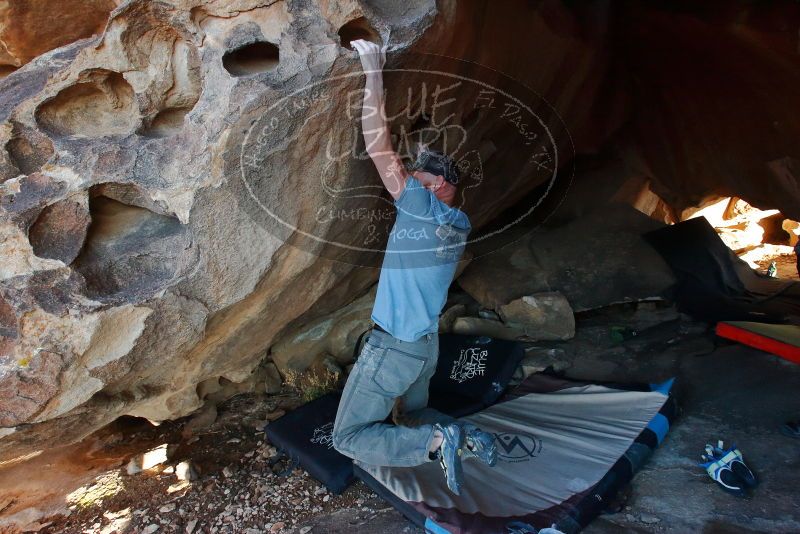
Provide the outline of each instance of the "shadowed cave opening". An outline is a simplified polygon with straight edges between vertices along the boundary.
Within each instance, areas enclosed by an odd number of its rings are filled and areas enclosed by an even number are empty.
[[[341,46],[350,50],[354,50],[350,43],[355,40],[363,39],[382,46],[382,40],[379,34],[365,17],[359,17],[344,24],[338,31]]]
[[[260,41],[254,43],[248,44],[226,53],[223,57],[223,66],[230,74],[237,77],[242,76],[247,76],[265,72],[271,71],[277,68],[279,63],[279,50],[278,46],[272,43],[264,41]]]
[[[91,219],[84,246],[74,262],[74,268],[84,276],[88,296],[103,301],[138,300],[145,298],[166,287],[185,267],[185,251],[192,245],[188,230],[176,217],[158,214],[145,207],[125,203],[105,195],[102,184],[90,189],[89,208]],[[114,188],[109,194],[128,201],[142,197],[142,192],[131,186],[126,188],[120,184],[110,184]]]
[[[191,111],[191,107],[182,107],[180,108],[168,108],[161,111],[154,117],[148,126],[141,129],[139,133],[145,137],[160,138],[167,137],[179,131],[183,125],[185,116]]]
[[[24,127],[15,123],[12,132],[12,138],[6,143],[5,147],[11,161],[20,172],[24,174],[30,174],[39,170],[52,156],[54,152],[52,141],[35,129]]]
[[[55,137],[71,136],[96,137],[111,135],[124,135],[132,132],[138,120],[138,110],[133,89],[120,73],[103,69],[95,69],[82,75],[82,80],[63,89],[54,97],[41,104],[35,112],[36,120],[42,130]]]

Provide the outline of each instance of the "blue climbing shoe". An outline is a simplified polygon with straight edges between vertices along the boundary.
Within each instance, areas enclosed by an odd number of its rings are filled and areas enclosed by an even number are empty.
[[[704,468],[710,477],[714,480],[727,492],[737,496],[744,497],[748,495],[748,490],[757,486],[758,481],[755,475],[744,462],[740,451],[735,446],[728,450],[724,450],[722,441],[719,441],[716,447],[709,444],[705,445],[705,452],[702,456],[703,462],[699,465]]]
[[[453,423],[445,425],[437,424],[433,427],[442,433],[443,437],[443,441],[438,452],[440,464],[444,472],[448,488],[456,495],[460,495],[463,480],[462,459],[466,446],[466,432],[462,424],[458,423]]]
[[[466,448],[464,458],[475,457],[487,465],[491,467],[495,466],[497,462],[497,449],[494,435],[488,432],[483,431],[471,424],[465,424],[466,436]]]
[[[737,475],[740,480],[742,480],[747,487],[752,489],[758,486],[758,479],[756,475],[744,461],[741,451],[735,445],[726,451],[723,441],[719,440],[715,448],[710,445],[706,445],[706,452],[713,451],[713,456],[721,462],[729,467],[733,473]]]
[[[743,497],[747,495],[747,488],[745,484],[732,470],[729,466],[717,459],[702,454],[703,463],[698,465],[704,468],[708,474],[723,490],[736,496]]]

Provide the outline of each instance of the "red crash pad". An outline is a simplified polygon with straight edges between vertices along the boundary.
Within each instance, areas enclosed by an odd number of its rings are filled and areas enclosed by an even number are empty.
[[[784,325],[742,321],[725,321],[717,324],[716,331],[717,335],[774,354],[792,362],[800,364],[800,326],[792,325]]]

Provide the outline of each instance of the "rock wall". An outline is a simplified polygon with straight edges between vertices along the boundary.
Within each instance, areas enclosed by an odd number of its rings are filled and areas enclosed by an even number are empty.
[[[356,157],[331,160],[330,155],[359,149],[358,118],[344,115],[361,83],[359,62],[346,46],[350,39],[365,38],[389,45],[388,104],[394,134],[435,129],[435,118],[422,111],[425,98],[402,89],[425,82],[436,69],[473,79],[477,76],[496,87],[518,91],[551,137],[550,170],[561,171],[566,186],[553,201],[563,222],[613,199],[626,202],[662,221],[715,195],[735,195],[763,208],[777,207],[797,220],[800,194],[797,178],[800,130],[794,99],[798,71],[796,6],[743,4],[666,8],[639,2],[490,2],[354,0],[127,0],[0,4],[0,64],[14,70],[0,84],[0,460],[76,440],[124,414],[160,420],[182,416],[203,405],[204,385],[220,381],[245,382],[274,346],[283,349],[304,329],[365,294],[377,278],[380,251],[331,246],[357,242],[370,228],[345,217],[319,219],[318,208],[332,191],[380,188],[370,161]],[[480,155],[482,183],[463,202],[476,230],[486,231],[547,184],[542,168],[503,124],[521,125],[507,108],[479,112],[463,104],[482,95],[478,85],[461,89],[448,117],[464,136],[462,151]],[[286,97],[330,79],[345,80],[308,97],[313,104],[290,109],[270,127],[269,117]],[[386,209],[388,197],[352,195],[336,205],[337,213]],[[508,299],[535,290],[564,291],[555,275],[539,288],[508,288]],[[272,227],[255,199],[267,199],[287,225]],[[259,157],[249,160],[242,147],[262,147]],[[315,342],[315,350],[341,352],[340,342],[334,347]],[[242,175],[247,166],[254,174],[256,192]],[[566,293],[583,295],[589,288],[575,286]],[[365,320],[356,303],[355,326]],[[463,281],[467,287],[483,261]],[[340,335],[348,343],[355,329]]]
[[[800,5],[787,3],[756,5],[743,2],[713,2],[702,3],[676,2],[671,9],[655,9],[647,2],[629,2],[619,6],[612,48],[621,73],[629,72],[625,86],[636,111],[624,131],[619,132],[618,144],[637,174],[652,180],[659,196],[679,210],[699,205],[709,198],[738,196],[759,207],[780,209],[785,216],[796,219],[800,213],[800,188],[797,159],[800,149],[800,119],[794,88],[800,78],[800,57],[797,40],[800,23]]]
[[[111,11],[119,4],[119,0],[61,0],[56,4],[47,0],[27,0],[23,1],[5,0],[0,3],[0,78],[10,73],[39,55],[56,48],[102,32]]]
[[[510,62],[515,46],[508,41],[481,48],[459,28],[470,23],[486,43],[499,28],[484,6],[419,0],[405,5],[379,1],[131,1],[114,8],[102,33],[41,54],[0,82],[0,244],[4,248],[0,265],[0,459],[79,439],[124,414],[160,420],[186,415],[202,405],[203,384],[221,379],[243,383],[265,357],[276,340],[363,295],[376,279],[375,260],[341,257],[301,243],[299,232],[281,235],[269,230],[247,207],[238,175],[244,131],[286,93],[333,76],[361,72],[357,57],[341,43],[360,37],[390,41],[390,63],[401,64],[418,51],[501,59],[495,66],[554,90],[564,81],[559,61],[532,72]],[[325,193],[319,179],[321,139],[274,135],[283,142],[259,162],[259,182],[299,224],[309,218]],[[550,25],[571,15],[555,3],[542,14],[526,6],[542,44],[584,64],[581,73],[569,75],[571,90],[558,92],[578,123],[584,110],[576,100],[590,101],[604,67],[594,63],[593,44]],[[290,116],[280,124],[284,131],[326,132],[329,140],[344,145],[353,125],[319,113],[317,108]],[[359,186],[378,182],[369,161],[344,161],[335,169],[338,185]],[[519,196],[499,183],[490,203],[471,202],[474,225],[489,221]],[[338,108],[361,83],[358,76],[328,95],[327,108]],[[360,230],[341,219],[321,228],[324,237],[344,239]],[[528,172],[512,178],[525,191],[538,185]],[[404,93],[389,94],[388,109],[403,109]],[[558,127],[557,144],[571,145],[563,125]],[[392,128],[411,127],[414,117],[394,120]],[[444,61],[429,55],[428,68]],[[503,165],[502,149],[492,164]],[[373,208],[381,199],[361,201]]]

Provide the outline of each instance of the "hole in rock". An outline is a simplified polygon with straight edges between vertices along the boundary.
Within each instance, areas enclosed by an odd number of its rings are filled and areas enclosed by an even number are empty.
[[[274,70],[279,65],[279,49],[275,44],[268,42],[262,41],[245,45],[232,51],[226,53],[223,57],[223,66],[232,76],[246,76]]]
[[[338,34],[340,38],[341,46],[350,50],[354,50],[350,43],[355,40],[362,39],[381,45],[383,44],[380,36],[365,17],[360,17],[346,23],[339,29]]]
[[[758,223],[764,230],[762,243],[777,245],[790,245],[790,237],[788,232],[783,228],[783,224],[786,219],[781,213],[775,213],[760,220]]]
[[[90,193],[89,209],[91,216],[91,222],[84,246],[74,263],[76,269],[85,279],[88,296],[103,301],[138,301],[149,297],[167,286],[187,266],[186,251],[192,245],[187,228],[181,224],[177,218],[158,214],[145,208],[126,204],[99,194],[96,185]]]
[[[201,6],[196,6],[189,9],[190,17],[191,21],[198,27],[202,28],[202,24],[205,19],[209,17],[208,12]]]
[[[797,259],[793,249],[800,233],[800,224],[788,218],[776,209],[762,210],[737,197],[725,197],[711,200],[699,208],[690,208],[684,211],[684,218],[704,217],[715,229],[724,243],[735,253],[755,270],[766,273],[772,263],[776,264],[778,277],[789,279],[798,279],[797,266]]]
[[[145,418],[127,415],[123,415],[118,418],[108,425],[107,429],[113,432],[132,433],[145,431],[155,428],[153,424]]]
[[[6,147],[10,160],[22,174],[30,174],[39,170],[50,158],[54,152],[52,142],[45,136],[35,130],[26,128],[22,129],[15,123],[13,131],[12,138],[7,142]]]
[[[160,201],[155,201],[150,197],[146,191],[134,185],[125,183],[102,183],[92,187],[91,194],[93,197],[100,196],[106,197],[124,204],[147,209],[160,215],[171,216],[172,214],[164,203]]]
[[[153,119],[148,127],[142,129],[139,133],[144,136],[148,137],[159,138],[167,137],[179,131],[183,125],[184,118],[191,108],[186,107],[184,108],[170,108],[160,111]]]
[[[43,130],[54,136],[69,136],[98,137],[131,133],[138,121],[138,110],[133,89],[120,73],[106,70],[96,70],[84,75],[83,80],[62,90],[54,97],[40,105],[36,112],[36,121]]]

